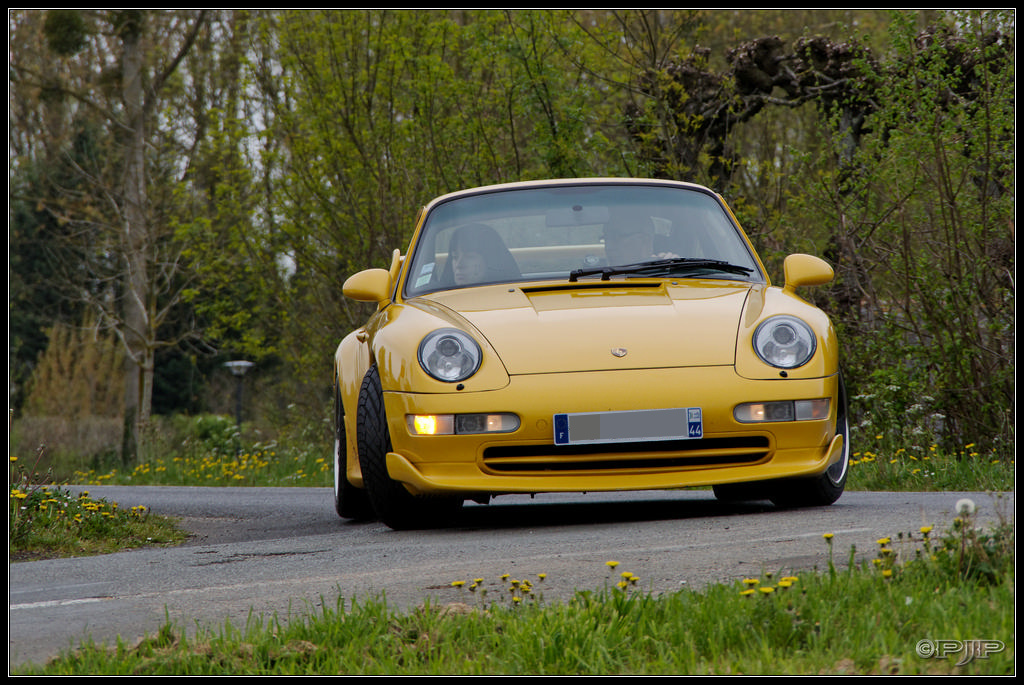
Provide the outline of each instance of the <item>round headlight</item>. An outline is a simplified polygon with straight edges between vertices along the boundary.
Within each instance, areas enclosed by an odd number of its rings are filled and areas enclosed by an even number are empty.
[[[775,367],[787,369],[796,368],[805,364],[810,360],[816,349],[816,336],[807,324],[800,319],[790,316],[778,316],[767,319],[760,324],[754,334],[753,345],[757,354],[764,362]]]
[[[419,361],[423,369],[435,379],[446,382],[458,382],[470,377],[480,368],[481,352],[479,345],[465,333],[456,329],[441,329],[431,333],[424,338],[419,347]]]

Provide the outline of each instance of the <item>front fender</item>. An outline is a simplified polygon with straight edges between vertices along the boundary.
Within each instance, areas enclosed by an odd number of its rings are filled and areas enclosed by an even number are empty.
[[[335,358],[335,384],[343,406],[346,441],[346,472],[349,482],[358,487],[362,487],[362,477],[358,459],[356,425],[356,414],[361,383],[370,363],[369,351],[366,342],[367,337],[365,329],[358,329],[345,337],[336,349]]]
[[[414,301],[390,306],[376,317],[377,324],[370,330],[371,338],[369,355],[377,365],[384,391],[397,390],[416,393],[476,392],[499,389],[508,386],[509,376],[497,352],[484,335],[468,322],[440,305],[424,301]],[[454,327],[463,330],[479,344],[482,354],[481,368],[473,376],[458,384],[440,381],[431,377],[421,368],[418,358],[419,345],[425,336],[436,329]]]
[[[839,372],[839,351],[838,340],[832,323],[826,314],[791,291],[775,287],[756,287],[751,289],[738,330],[736,354],[736,373],[742,377],[750,379],[811,378],[822,378],[831,376]],[[782,371],[761,361],[753,350],[753,335],[758,325],[767,318],[783,314],[796,316],[809,325],[817,337],[817,349],[809,362],[799,368]]]

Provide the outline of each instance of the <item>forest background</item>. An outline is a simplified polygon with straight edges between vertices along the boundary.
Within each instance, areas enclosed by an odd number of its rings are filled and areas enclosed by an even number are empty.
[[[360,269],[388,264],[392,250],[406,248],[418,208],[438,194],[482,184],[552,177],[633,176],[680,179],[710,185],[729,201],[777,281],[783,256],[796,251],[822,255],[837,269],[834,284],[806,293],[837,323],[859,440],[886,438],[908,450],[972,445],[971,454],[1010,461],[1015,439],[1015,11],[747,10],[204,10],[9,10],[9,401],[11,434],[19,445],[131,465],[161,417],[234,412],[235,382],[224,362],[243,358],[256,364],[246,378],[245,417],[265,435],[302,423],[329,444],[333,350],[368,312],[340,296],[343,280]]]

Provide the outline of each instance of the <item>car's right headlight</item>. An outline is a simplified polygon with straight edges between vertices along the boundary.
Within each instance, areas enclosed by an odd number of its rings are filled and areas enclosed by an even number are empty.
[[[418,356],[421,367],[432,377],[443,382],[458,382],[469,378],[479,369],[482,357],[480,346],[469,335],[457,329],[439,329],[428,334],[420,344]]]
[[[779,315],[767,319],[759,325],[753,336],[753,346],[758,356],[766,363],[777,368],[790,369],[799,367],[807,363],[815,353],[817,342],[815,334],[805,322],[793,316]]]

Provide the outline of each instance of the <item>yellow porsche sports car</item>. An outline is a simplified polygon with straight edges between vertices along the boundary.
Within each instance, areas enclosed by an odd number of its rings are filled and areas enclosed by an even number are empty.
[[[406,256],[396,250],[389,268],[367,269],[348,278],[343,294],[378,307],[366,324],[343,339],[335,354],[336,417],[335,486],[337,512],[345,518],[375,517],[394,529],[437,525],[469,500],[484,502],[507,493],[592,492],[712,486],[719,499],[768,499],[780,506],[831,505],[844,490],[849,460],[847,409],[834,330],[826,314],[799,297],[798,288],[831,282],[834,270],[817,257],[797,253],[784,260],[784,286],[775,287],[725,200],[706,188],[688,183],[637,179],[572,179],[496,185],[448,194],[432,201],[420,212]]]

